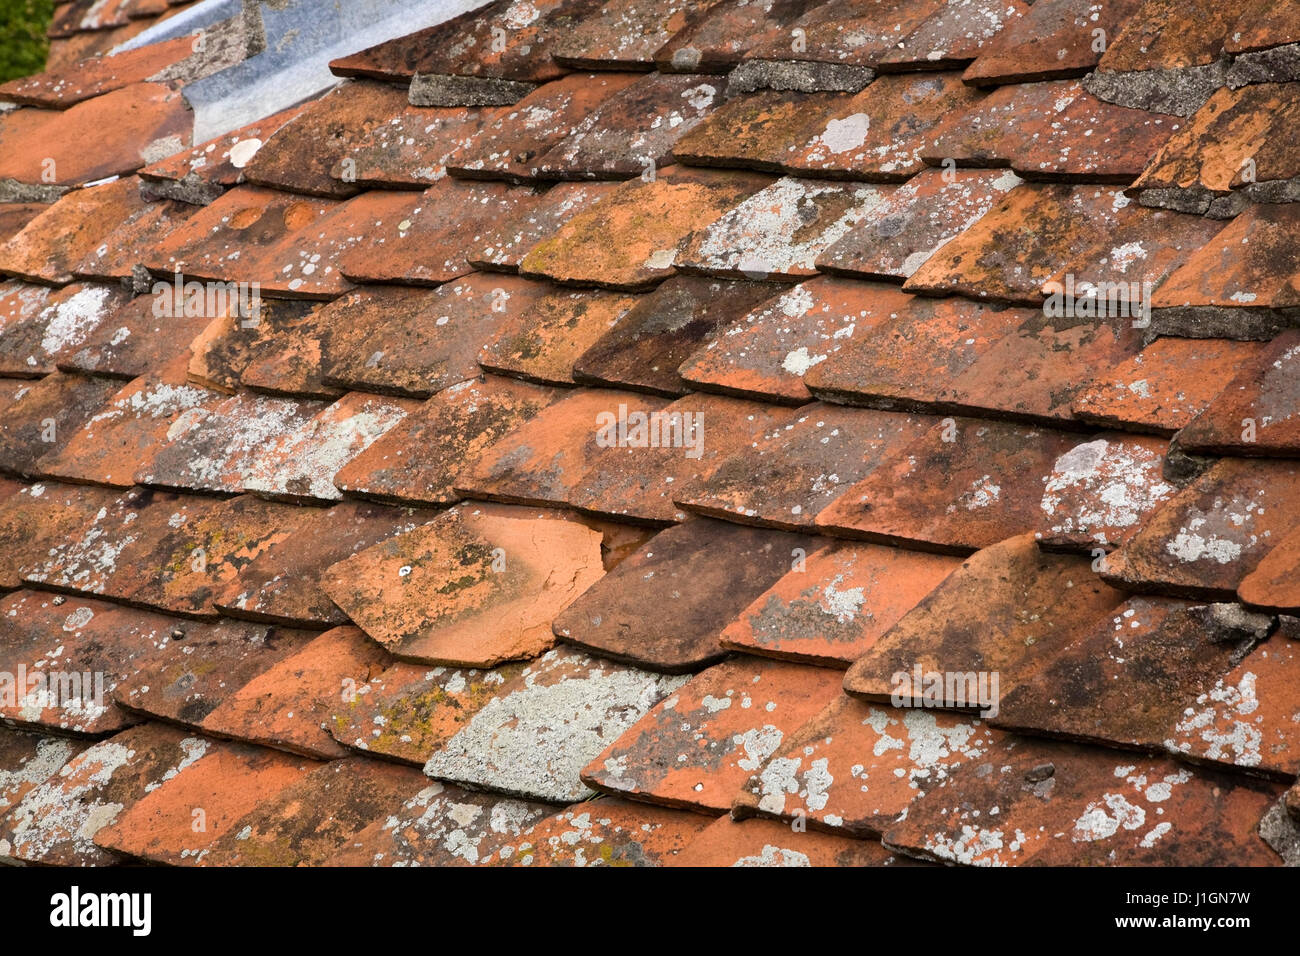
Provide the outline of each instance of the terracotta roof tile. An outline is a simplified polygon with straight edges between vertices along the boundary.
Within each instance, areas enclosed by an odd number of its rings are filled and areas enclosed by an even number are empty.
[[[485,670],[426,666],[399,662],[366,681],[342,686],[323,725],[333,737],[345,747],[420,766],[469,722],[478,711],[496,697],[497,689],[523,672],[525,663],[512,663]]]
[[[684,867],[854,867],[893,865],[898,859],[877,841],[851,839],[812,831],[800,832],[787,825],[767,820],[735,821],[729,817],[722,817],[711,825],[666,865]]]
[[[727,210],[761,190],[770,181],[762,176],[732,172],[718,173],[674,168],[647,182],[638,180],[619,186],[596,205],[567,220],[551,237],[536,244],[520,263],[521,273],[545,276],[560,282],[638,291],[674,274],[673,263],[695,230],[708,226]]]
[[[746,52],[762,37],[785,28],[822,0],[723,0],[709,5],[707,11],[676,32],[654,55],[656,67],[664,71],[695,73],[726,73],[736,66]]]
[[[399,659],[427,663],[479,667],[535,656],[552,646],[551,619],[603,575],[597,533],[572,520],[525,510],[490,506],[449,512],[430,523],[382,542],[328,569],[323,582],[325,592],[364,630]]]
[[[64,447],[87,420],[99,411],[121,385],[115,380],[54,373],[21,390],[4,410],[3,420],[0,424],[0,471],[21,475],[35,474],[39,459]]]
[[[466,464],[474,461],[497,441],[532,419],[558,397],[554,391],[492,376],[483,380],[471,379],[446,388],[401,420],[361,453],[350,460],[334,477],[335,486],[347,494],[388,501],[447,504],[460,500],[461,495],[454,491],[451,483]]]
[[[808,536],[754,529],[705,519],[695,519],[659,532],[638,552],[584,592],[554,622],[554,632],[566,641],[610,658],[673,673],[693,670],[726,656],[718,635],[739,613],[780,578],[814,543]]]
[[[739,817],[759,816],[778,819],[842,836],[876,837],[904,817],[914,799],[943,780],[960,766],[980,760],[1003,735],[981,721],[943,712],[875,706],[841,694],[796,732],[788,734],[760,769],[753,773],[735,798],[733,814]]]
[[[619,320],[576,359],[572,371],[576,382],[626,388],[667,396],[681,395],[689,389],[677,368],[699,348],[717,337],[721,330],[783,289],[772,282],[730,281],[680,275],[667,280],[652,292],[642,297]]]
[[[600,660],[564,648],[550,651],[499,688],[496,696],[430,758],[424,769],[431,776],[527,798],[551,802],[567,802],[586,798],[591,793],[579,778],[580,770],[654,705],[682,685],[685,679],[662,676]]]
[[[0,84],[0,98],[17,104],[62,109],[132,84],[145,82],[177,65],[195,53],[193,36],[184,36],[116,54],[85,59],[61,68]]]
[[[154,311],[160,300],[152,294],[138,296],[121,305],[86,335],[78,346],[61,350],[54,364],[64,371],[79,371],[127,379],[132,379],[154,372],[188,351],[189,343],[212,322],[207,315],[157,315]]]
[[[1177,0],[1145,0],[1141,8],[1128,19],[1117,37],[1113,38],[1099,64],[1099,70],[1115,72],[1166,69],[1172,70],[1209,64],[1218,57],[1229,29],[1240,14],[1240,8],[1232,8],[1196,0],[1191,4]]]
[[[21,587],[20,569],[43,558],[53,546],[64,544],[71,537],[88,525],[100,508],[110,505],[118,496],[118,492],[105,489],[67,485],[56,482],[42,482],[27,486],[5,479],[5,485],[11,491],[0,503],[0,590]]]
[[[498,866],[666,866],[709,824],[708,818],[692,813],[629,803],[617,799],[600,798],[576,804],[559,813],[538,822],[518,838],[507,843],[482,862]]]
[[[551,814],[553,806],[467,790],[430,780],[426,786],[385,819],[378,819],[348,839],[338,853],[323,862],[330,866],[466,866],[488,862],[501,845],[514,843],[535,823]]]
[[[1015,19],[982,50],[979,57],[965,72],[964,79],[979,84],[1025,82],[1083,75],[1095,67],[1101,58],[1096,30],[1101,30],[1108,44],[1141,7],[1143,0],[1036,0],[1020,18]]]
[[[1272,546],[1300,524],[1300,468],[1289,462],[1222,459],[1173,496],[1120,551],[1108,558],[1108,577],[1121,587],[1148,592],[1205,599],[1231,599],[1245,576],[1252,571]]]
[[[838,673],[785,662],[740,658],[714,666],[699,674],[644,716],[584,769],[582,779],[595,788],[649,802],[707,812],[728,810],[739,786],[770,757],[785,739],[840,694]]]
[[[307,314],[272,330],[269,337],[272,347],[252,357],[240,374],[239,383],[254,391],[271,395],[332,400],[340,398],[344,393],[343,389],[324,384],[322,367],[321,342],[329,327],[323,309],[311,309]],[[275,300],[261,299],[262,309]]]
[[[363,135],[348,143],[346,152],[330,169],[331,176],[345,183],[353,182],[368,186],[397,189],[424,188],[446,175],[446,164],[464,148],[471,144],[493,119],[494,111],[477,109],[431,108],[409,105],[395,113],[389,108],[389,120],[372,125]]]
[[[42,202],[8,202],[0,205],[0,237],[8,237],[17,233],[28,223],[47,208],[46,204]]]
[[[1170,760],[1109,752],[1103,749],[1008,736],[983,759],[960,767],[911,806],[906,820],[886,832],[885,844],[930,859],[980,866],[1032,865],[1216,865],[1231,861],[1244,865],[1276,865],[1279,861],[1255,832],[1259,819],[1281,791],[1281,786],[1187,768]]]
[[[1240,53],[1255,50],[1260,50],[1279,45],[1300,42],[1300,30],[1296,25],[1295,15],[1298,11],[1295,0],[1258,0],[1246,4],[1228,35],[1225,50],[1231,53]]]
[[[908,3],[903,0],[882,0],[869,10],[852,0],[830,0],[812,8],[787,28],[779,27],[770,31],[750,49],[746,59],[808,61],[861,66],[873,66],[944,6],[943,0],[926,0]]]
[[[312,311],[313,306],[302,301],[271,299],[259,301],[255,315],[245,315],[237,296],[230,305],[214,310],[219,312],[190,343],[191,358],[186,372],[191,381],[230,394],[238,390],[245,370],[257,359],[281,352],[289,335],[289,329]],[[192,301],[196,310],[209,311],[201,298],[182,293],[181,299],[188,305]],[[163,290],[162,295],[168,295],[169,290]],[[173,306],[172,311],[181,311]]]
[[[59,772],[68,761],[86,748],[87,744],[63,737],[47,736],[8,730],[0,731],[0,758],[7,772],[4,784],[0,789],[0,813],[4,813],[20,801],[29,792]]]
[[[844,668],[855,661],[962,563],[959,558],[865,544],[829,542],[808,554],[747,607],[719,636],[723,647],[758,655]]]
[[[895,49],[879,59],[880,69],[947,69],[966,65],[992,46],[1003,32],[1014,29],[1031,8],[1030,4],[1014,0],[950,0],[898,43]]]
[[[650,174],[656,167],[669,164],[672,145],[710,114],[725,94],[726,82],[712,76],[653,73],[617,90],[590,109],[568,136],[555,144],[536,160],[537,174],[544,178],[569,179],[621,179]]]
[[[1275,610],[1300,611],[1300,591],[1297,587],[1296,571],[1300,565],[1300,530],[1290,532],[1280,539],[1258,564],[1242,581],[1238,589],[1241,600],[1253,607]]]
[[[557,63],[575,69],[651,68],[657,51],[679,31],[700,20],[718,0],[673,0],[667,3],[656,3],[643,0],[607,0],[598,11],[590,13],[553,43],[551,51]]]
[[[29,107],[0,118],[0,141],[4,146],[5,157],[0,163],[0,179],[26,184],[78,185],[126,174],[189,147],[193,118],[181,94],[161,84],[139,83],[93,98],[62,111],[39,111]],[[85,130],[113,128],[113,137],[105,137],[98,149],[85,149]]]
[[[1111,746],[1158,750],[1191,701],[1212,688],[1267,633],[1272,620],[1261,615],[1239,615],[1239,608],[1230,605],[1188,606],[1185,602],[1159,598],[1132,598],[1116,609],[1112,615],[1056,651],[1031,682],[1021,683],[1003,697],[994,723],[1000,727],[1076,740],[1090,740]]]
[[[824,182],[786,177],[745,199],[698,233],[676,257],[676,266],[687,271],[722,276],[755,279],[778,277],[800,278],[815,275],[814,261],[825,250],[876,209],[886,196],[878,187]]]
[[[562,183],[555,185],[495,223],[484,224],[475,245],[468,254],[468,261],[473,268],[489,271],[518,272],[525,257],[535,245],[559,231],[563,225],[620,187],[615,182],[584,182],[580,183]]]
[[[26,294],[20,289],[16,295],[6,297],[19,309],[19,314],[0,325],[0,373],[20,377],[34,377],[52,372],[61,353],[77,348],[129,299],[129,295],[114,286],[96,283],[73,283],[46,296]]]
[[[103,242],[71,269],[78,278],[129,279],[151,254],[162,237],[179,228],[199,207],[185,203],[165,200],[144,206],[119,225],[104,234]]]
[[[917,666],[923,672],[999,672],[999,691],[1004,694],[1034,677],[1040,666],[1075,636],[1113,612],[1124,596],[1100,581],[1085,558],[1040,552],[1031,535],[1022,535],[986,548],[972,556],[876,643],[848,670],[843,687],[850,693],[874,701],[889,701],[896,691],[902,701],[917,700],[924,687],[897,684],[892,677],[900,671],[911,675]],[[950,709],[960,701],[943,700]]]

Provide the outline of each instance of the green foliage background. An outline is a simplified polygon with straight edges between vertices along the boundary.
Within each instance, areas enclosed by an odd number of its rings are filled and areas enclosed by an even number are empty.
[[[39,72],[44,69],[48,48],[45,32],[53,15],[54,0],[0,0],[0,82]]]

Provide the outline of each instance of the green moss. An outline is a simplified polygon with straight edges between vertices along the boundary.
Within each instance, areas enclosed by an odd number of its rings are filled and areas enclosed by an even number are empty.
[[[0,82],[41,72],[45,69],[48,46],[45,32],[53,16],[54,0],[0,0]]]

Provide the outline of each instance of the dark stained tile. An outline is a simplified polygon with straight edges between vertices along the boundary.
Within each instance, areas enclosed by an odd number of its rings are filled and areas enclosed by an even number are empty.
[[[1057,460],[1079,442],[1077,434],[1006,423],[961,418],[944,420],[843,492],[817,516],[816,527],[844,535],[880,542],[963,554],[995,544],[1008,537],[1037,529],[1041,512],[1039,503]]]
[[[727,654],[718,641],[721,631],[815,545],[808,536],[743,527],[701,518],[670,527],[653,537],[642,549],[592,586],[555,619],[554,630],[563,640],[607,657],[670,673],[682,673],[721,659]]]
[[[674,167],[648,182],[637,180],[619,186],[593,207],[573,216],[550,237],[533,246],[519,265],[522,273],[547,277],[566,284],[592,285],[631,291],[642,290],[674,274],[673,263],[693,233],[715,221],[725,212],[768,185],[767,177],[735,172],[708,172]]]
[[[556,143],[535,161],[537,176],[559,179],[624,179],[652,174],[657,167],[669,164],[673,144],[708,116],[723,99],[726,83],[717,77],[692,74],[666,74],[652,73],[617,91],[595,105],[566,138]]]
[[[581,779],[597,789],[661,805],[715,813],[728,810],[739,787],[766,762],[786,738],[823,709],[840,691],[838,673],[797,664],[740,657],[702,671],[638,721],[585,768]]]
[[[366,681],[343,686],[323,724],[341,745],[419,767],[457,733],[478,711],[496,696],[497,689],[517,676],[526,665],[518,663],[482,670],[466,668],[432,667],[399,662]]]
[[[933,419],[901,413],[841,407],[816,403],[775,424],[763,438],[721,464],[710,477],[678,500],[688,510],[741,522],[796,530],[811,528],[818,515],[856,481],[868,474],[926,433]]]
[[[555,391],[493,376],[482,379],[470,379],[444,389],[401,420],[336,473],[333,483],[345,493],[385,501],[451,505],[463,496],[453,490],[452,482],[467,462],[474,462],[495,442],[533,418],[557,398]]]
[[[35,377],[53,372],[60,354],[79,348],[86,339],[104,324],[112,314],[129,299],[129,294],[111,285],[96,283],[74,283],[51,293],[38,310],[29,312],[23,305],[24,295],[10,296],[26,315],[5,321],[0,330],[0,373],[20,377]]]
[[[1116,753],[1104,749],[1007,735],[981,759],[960,767],[910,806],[906,820],[885,832],[885,844],[928,859],[974,866],[1041,865],[1185,865],[1275,865],[1280,861],[1256,833],[1260,817],[1281,792],[1282,786],[1192,769],[1167,758]]]
[[[726,815],[711,825],[666,865],[682,867],[863,867],[896,865],[898,859],[877,841],[845,838],[814,831],[798,832],[788,825],[773,821],[752,819],[739,822]]]
[[[1242,615],[1236,605],[1191,605],[1177,600],[1135,597],[1125,602],[1107,618],[1055,652],[1032,681],[1022,683],[1003,696],[994,724],[1002,728],[1117,747],[1158,750],[1189,704],[1227,674],[1269,630],[1271,619],[1262,615]]]
[[[657,51],[676,34],[701,19],[717,0],[669,0],[665,2],[646,2],[642,0],[608,0],[598,10],[588,13],[568,30],[556,37],[551,47],[551,54],[560,65],[575,69],[651,69]]]
[[[321,589],[322,578],[329,567],[396,534],[413,530],[433,515],[428,513],[363,502],[344,502],[328,509],[306,509],[287,537],[273,542],[267,549],[239,566],[236,577],[213,599],[219,611],[234,617],[305,627],[324,627],[344,624],[349,620]]]
[[[580,355],[572,367],[573,380],[579,383],[626,388],[673,397],[690,390],[678,371],[679,366],[708,341],[715,341],[719,332],[752,309],[784,290],[774,283],[686,276],[670,278],[653,291],[642,297],[611,328]]]
[[[1137,591],[1195,598],[1231,600],[1242,581],[1281,538],[1300,525],[1300,468],[1294,462],[1221,459],[1175,495],[1151,517],[1123,548],[1107,559],[1107,577],[1120,587]]]
[[[503,844],[514,843],[534,824],[549,816],[554,810],[553,806],[485,793],[479,793],[429,780],[427,785],[386,818],[378,819],[348,839],[337,853],[323,861],[327,866],[468,866],[487,862]]]
[[[1138,354],[1119,363],[1108,371],[1097,371],[1093,380],[1074,400],[1075,417],[1095,424],[1168,436],[1191,423],[1238,373],[1256,361],[1264,346],[1259,343],[1217,339],[1205,340],[1164,337],[1151,342]]]
[[[876,706],[841,694],[782,743],[739,790],[734,801],[733,816],[745,818],[756,816],[784,820],[788,829],[795,824],[841,836],[875,837],[905,816],[912,801],[962,765],[979,760],[1002,735],[982,721],[940,711]]]
[[[937,586],[962,562],[956,557],[863,544],[831,542],[808,554],[747,607],[722,633],[720,639],[725,648],[764,656],[841,668],[849,666]]]
[[[45,203],[37,202],[13,202],[0,205],[0,237],[7,238],[17,233],[33,219],[48,208]]]
[[[979,85],[1020,83],[1084,75],[1096,66],[1104,50],[1097,41],[1103,38],[1108,45],[1142,6],[1143,0],[1036,0],[1019,18],[1013,20],[980,51],[980,57],[964,72],[963,79]]]
[[[1110,433],[1077,445],[1058,458],[1045,485],[1041,506],[1040,539],[1044,546],[1069,550],[1088,550],[1121,546],[1136,533],[1148,517],[1173,495],[1177,488],[1163,480],[1163,467],[1169,444],[1160,438]]]
[[[308,315],[313,308],[310,304],[295,300],[267,299],[259,302],[255,315],[244,315],[240,303],[219,310],[223,313],[214,317],[190,343],[191,359],[186,372],[192,382],[231,394],[238,391],[244,372],[256,359],[281,352],[289,335],[289,329]]]
[[[506,866],[627,867],[668,865],[709,823],[709,819],[698,814],[630,803],[614,799],[602,798],[573,805],[560,813],[538,822],[520,837],[507,843],[483,861],[489,865]]]
[[[487,371],[549,385],[574,385],[574,365],[581,356],[607,334],[645,297],[597,290],[579,290],[555,288],[524,311],[509,315],[480,351],[477,363]]]
[[[254,391],[271,395],[329,400],[340,398],[344,393],[343,389],[323,384],[321,342],[328,327],[320,309],[312,309],[303,317],[286,323],[271,336],[275,347],[252,358],[240,374],[239,380],[242,385]],[[267,303],[277,300],[263,300],[263,308]]]
[[[585,799],[591,792],[579,778],[581,769],[661,700],[680,687],[685,679],[655,674],[592,657],[567,649],[554,649],[528,665],[520,674],[499,686],[494,697],[425,764],[425,773],[432,777],[530,799],[559,803]]]
[[[620,187],[614,182],[557,183],[511,215],[507,215],[500,222],[484,224],[477,237],[477,244],[468,254],[468,262],[473,268],[488,271],[518,272],[523,260],[535,245],[559,231],[564,224]]]
[[[64,447],[89,418],[101,410],[122,384],[117,380],[70,375],[56,372],[22,389],[5,409],[0,425],[0,471],[20,475],[34,474],[39,459]]]
[[[844,682],[846,692],[871,701],[921,702],[925,684],[893,679],[901,672],[911,677],[919,667],[921,674],[985,672],[991,676],[985,690],[992,690],[992,674],[998,674],[998,693],[1005,694],[1034,677],[1041,665],[1080,633],[1110,615],[1125,597],[1099,580],[1086,558],[1041,552],[1030,535],[1021,535],[977,552],[904,617],[849,669]],[[946,698],[936,703],[952,710],[961,700]],[[967,698],[965,709],[981,709]]]
[[[328,569],[323,580],[324,590],[346,614],[399,660],[486,668],[505,661],[535,657],[554,644],[551,622],[558,613],[603,576],[599,534],[575,521],[524,509],[465,506],[408,533],[392,537]]]
[[[819,256],[815,263],[819,270],[856,277],[907,280],[936,250],[986,215],[1003,195],[1021,183],[1017,176],[1003,171],[955,169],[951,170],[926,169],[917,173],[909,181],[887,196],[875,210]]]
[[[41,312],[47,305],[52,297],[62,291],[57,288],[29,283],[19,279],[8,279],[0,280],[0,342],[7,331],[26,324]],[[33,377],[42,373],[32,372]]]
[[[430,290],[391,288],[359,291],[323,309],[322,367],[324,381],[329,385],[424,398],[479,374],[478,354],[487,341],[510,319],[526,314],[554,290],[546,285],[509,275],[477,273]]]
[[[820,254],[876,209],[887,194],[877,186],[844,184],[786,177],[752,195],[699,231],[676,257],[675,264],[684,271],[727,277],[757,279],[780,277],[799,278],[815,275],[814,262]]]

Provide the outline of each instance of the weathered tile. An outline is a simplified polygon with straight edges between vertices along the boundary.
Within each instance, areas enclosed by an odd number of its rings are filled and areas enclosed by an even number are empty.
[[[64,543],[88,525],[102,507],[108,507],[118,496],[118,491],[50,482],[41,482],[20,488],[0,501],[0,590],[21,587],[20,568],[34,563],[45,557],[50,549]]]
[[[359,626],[400,660],[475,667],[535,656],[554,644],[551,623],[555,616],[603,575],[597,533],[572,520],[516,509],[487,506],[448,512],[426,526],[386,540],[328,569],[323,589]]]
[[[564,640],[607,657],[672,673],[694,670],[727,655],[718,640],[723,629],[815,545],[808,536],[743,527],[701,518],[668,528],[655,536],[641,550],[593,585],[554,620],[554,632]]]
[[[3,782],[0,782],[0,813],[6,812],[35,787],[42,784],[59,772],[66,763],[86,748],[86,744],[64,737],[46,736],[6,730],[0,732],[0,767],[4,768]]]
[[[1124,545],[1139,529],[1146,518],[1167,501],[1177,489],[1162,478],[1168,446],[1162,439],[1118,434],[1104,434],[1076,446],[1057,459],[1045,484],[1041,507],[1039,539],[1044,546],[1072,550],[1086,550]]]
[[[1291,780],[1300,766],[1300,737],[1297,733],[1294,687],[1300,676],[1300,628],[1295,617],[1283,618],[1282,627],[1194,700],[1184,701],[1185,707],[1178,715],[1164,743],[1171,753],[1184,758],[1281,776]]]
[[[872,545],[831,542],[810,553],[757,598],[720,634],[723,647],[764,656],[843,668],[851,664],[960,565],[960,558]]]
[[[642,0],[608,0],[599,9],[589,13],[553,41],[550,53],[559,64],[575,69],[651,69],[656,51],[677,33],[701,19],[716,0],[672,0],[650,4]]]
[[[193,37],[178,37],[117,54],[84,59],[68,66],[9,81],[0,86],[0,99],[17,104],[64,109],[100,95],[121,89],[131,84],[145,82],[173,67],[181,69],[182,62],[195,53]]]
[[[8,202],[0,205],[0,236],[6,239],[16,234],[33,219],[48,208],[45,203],[37,202]]]
[[[470,108],[431,108],[407,105],[404,109],[349,141],[341,157],[330,169],[331,176],[345,183],[354,182],[368,186],[393,189],[425,188],[446,175],[448,163],[482,136],[494,118],[494,111]]]
[[[597,789],[648,802],[706,812],[728,811],[739,786],[765,763],[786,738],[823,709],[840,691],[838,673],[797,664],[742,658],[712,666],[691,679],[637,722],[585,768],[581,779]]]
[[[526,664],[515,663],[489,669],[433,667],[398,662],[367,681],[344,686],[323,723],[330,734],[343,746],[420,767],[497,695],[497,689],[520,674]]]
[[[145,724],[95,744],[68,761],[58,774],[28,792],[0,822],[0,855],[9,860],[67,866],[107,865],[118,861],[118,856],[94,844],[96,832],[116,821],[122,813],[169,777],[180,772],[204,755],[210,743],[203,738],[186,735],[183,731],[158,724]]]
[[[628,388],[673,397],[689,391],[677,368],[704,343],[715,340],[719,331],[783,289],[774,283],[686,276],[670,278],[637,302],[616,324],[581,354],[572,367],[575,382]]]
[[[654,53],[655,66],[664,72],[727,73],[738,64],[742,57],[759,38],[788,26],[820,1],[816,0],[725,0],[709,5],[708,10],[677,32]]]
[[[78,278],[113,280],[122,280],[123,286],[151,256],[156,247],[174,231],[179,229],[200,207],[167,199],[152,201],[152,196],[147,196],[151,201],[133,212],[120,223],[116,223],[103,234],[102,241],[79,262],[72,266],[72,271]],[[148,191],[146,184],[140,183],[141,196],[146,196]]]
[[[468,866],[487,862],[502,844],[515,843],[533,824],[552,814],[553,806],[485,793],[478,793],[430,780],[426,786],[385,819],[378,819],[348,839],[337,853],[323,862],[330,866]]]
[[[733,816],[743,818],[759,815],[843,836],[876,837],[904,816],[913,800],[962,765],[979,760],[1002,735],[982,721],[948,713],[877,706],[840,694],[802,727],[788,735],[739,790],[734,802]]]
[[[1064,110],[1085,94],[1082,84],[1071,79],[1045,82],[1007,85],[994,90],[987,96],[974,102],[932,130],[921,150],[921,157],[933,166],[1011,167],[1011,162],[1031,147],[1031,135],[1021,130],[1021,125],[1035,120],[1047,127],[1037,131],[1040,137],[1047,136],[1049,143],[1056,135],[1050,124],[1058,119]]]
[[[348,620],[321,588],[321,579],[329,567],[396,534],[414,530],[433,514],[362,502],[344,502],[328,509],[305,509],[302,522],[295,521],[289,534],[239,566],[235,578],[214,597],[213,602],[223,614],[259,621],[309,627],[340,625]]]
[[[750,49],[746,60],[806,61],[871,67],[944,6],[941,0],[924,0],[910,3],[903,0],[884,0],[868,9],[853,0],[831,0],[815,6],[788,27],[772,30]]]
[[[1108,371],[1095,373],[1095,378],[1076,398],[1073,405],[1076,418],[1095,424],[1170,436],[1194,420],[1237,374],[1256,360],[1264,346],[1259,343],[1216,339],[1204,340],[1164,337],[1151,342],[1138,354],[1121,362]]]
[[[38,124],[10,135],[10,124],[29,121],[22,110],[0,120],[0,138],[5,148],[0,164],[0,180],[13,180],[20,183],[68,186],[84,184],[126,174],[188,147],[194,118],[181,94],[160,83],[137,83],[58,111],[43,114]],[[112,135],[100,135],[95,149],[86,149],[87,131],[112,129]]]
[[[1300,568],[1300,528],[1280,538],[1251,572],[1243,578],[1238,588],[1238,593],[1242,601],[1253,607],[1269,610],[1283,610],[1293,613],[1300,610],[1300,577],[1296,573]]]
[[[574,290],[557,288],[532,303],[527,310],[509,315],[479,352],[478,363],[485,370],[544,384],[574,385],[574,364],[592,346],[615,327],[644,297],[596,290]]]
[[[1031,9],[1030,4],[1016,0],[951,0],[900,41],[892,52],[887,53],[878,60],[881,69],[948,69],[966,65],[994,45],[1004,32],[1014,29]]]
[[[112,285],[96,283],[74,283],[50,294],[40,309],[26,316],[5,322],[0,329],[0,374],[22,377],[34,377],[55,371],[55,363],[64,353],[78,348],[130,298],[128,294]]]
[[[1109,752],[1104,749],[1007,735],[980,760],[961,766],[910,806],[906,819],[885,833],[884,844],[924,858],[975,866],[1038,865],[1144,865],[1148,866],[1275,865],[1280,862],[1255,831],[1262,815],[1283,789],[1278,785],[1188,768],[1168,759]]]
[[[1190,3],[1171,0],[1146,0],[1108,45],[1098,66],[1100,71],[1111,72],[1174,70],[1209,64],[1217,58],[1231,26],[1240,13],[1240,7],[1228,8],[1199,0]]]
[[[1131,598],[1101,622],[1055,652],[1034,678],[1004,694],[994,724],[1003,728],[1124,748],[1159,749],[1171,728],[1197,696],[1207,692],[1238,663],[1269,630],[1271,617],[1244,614],[1237,605],[1189,605],[1181,600]]]
[[[681,686],[685,679],[658,675],[597,659],[566,649],[555,649],[533,662],[516,677],[499,686],[495,697],[473,716],[469,723],[429,759],[424,769],[429,776],[552,803],[585,799],[591,793],[578,777],[582,768],[658,702]]]
[[[956,553],[969,553],[1038,527],[1042,495],[1059,457],[1078,445],[1078,435],[1059,431],[976,419],[946,418],[843,492],[816,517],[816,527],[867,540]]]
[[[519,837],[503,845],[481,862],[497,866],[563,866],[580,867],[603,866],[663,866],[676,856],[710,821],[698,814],[636,804],[603,797],[574,805],[555,815],[539,821]]]
[[[157,487],[227,494],[240,494],[268,443],[304,425],[327,406],[323,402],[286,399],[241,392],[207,411],[206,415],[179,418],[168,430],[167,441],[135,477],[138,483]]]
[[[943,245],[978,221],[1009,191],[1020,183],[1019,177],[1007,172],[979,170],[942,170],[925,169],[887,196],[877,208],[816,259],[816,268],[832,273],[890,280],[907,279]]]
[[[190,381],[231,394],[239,390],[244,372],[258,358],[276,353],[283,348],[291,327],[309,314],[313,307],[308,303],[293,300],[268,299],[258,302],[255,315],[244,315],[241,302],[227,303],[190,342],[191,359],[187,371]],[[195,302],[196,310],[208,311]]]
[[[1124,547],[1107,559],[1107,577],[1121,587],[1137,591],[1205,599],[1231,600],[1238,586],[1280,538],[1300,526],[1300,466],[1289,462],[1222,459],[1177,493],[1145,523]]]
[[[0,425],[0,471],[21,475],[34,473],[39,458],[61,449],[91,416],[100,411],[122,384],[114,379],[92,378],[55,372],[22,389],[5,409]]]
[[[166,310],[152,293],[135,297],[121,306],[83,338],[79,346],[63,350],[56,359],[56,366],[62,371],[79,371],[128,379],[133,379],[156,371],[187,350],[190,342],[212,323],[206,315],[157,315]]]
[[[635,291],[649,287],[674,273],[673,263],[693,233],[715,221],[723,213],[768,185],[768,178],[739,172],[714,172],[672,168],[648,182],[637,180],[619,186],[593,207],[570,218],[550,237],[536,244],[520,262],[520,272],[550,278],[560,282]]]
[[[1183,452],[1204,455],[1242,455],[1274,457],[1300,457],[1300,387],[1296,379],[1300,363],[1300,332],[1291,329],[1277,337],[1216,396],[1195,419],[1178,433],[1176,443]]]
[[[710,477],[677,500],[688,510],[741,522],[797,530],[811,527],[820,513],[857,480],[866,476],[928,430],[933,419],[901,413],[840,407],[818,403],[805,407],[782,422],[777,422],[764,438],[721,464]]]
[[[850,185],[786,177],[750,196],[697,233],[675,259],[676,266],[685,271],[738,278],[805,277],[817,274],[813,262],[825,250],[881,205],[886,194],[880,188],[867,185]]]
[[[322,864],[374,821],[385,819],[428,784],[417,771],[363,758],[335,760],[290,783],[230,825],[221,836],[212,842],[203,861],[206,865],[297,866]]]
[[[342,397],[344,390],[323,383],[321,342],[329,323],[322,316],[323,309],[311,309],[304,317],[284,323],[271,337],[275,347],[252,357],[239,376],[239,383],[255,392],[285,397],[314,398],[331,401]]]
[[[450,504],[462,498],[451,485],[466,463],[475,461],[498,440],[525,424],[556,399],[556,391],[493,376],[482,380],[475,378],[448,387],[411,412],[334,475],[334,485],[345,493],[385,501]]]
[[[653,73],[609,95],[578,122],[571,133],[538,157],[534,165],[539,177],[561,179],[622,179],[650,175],[657,167],[670,164],[672,145],[708,116],[723,99],[726,81],[708,75]]]
[[[1110,43],[1141,6],[1144,0],[1036,0],[1019,18],[1013,20],[980,52],[980,56],[963,74],[964,79],[977,85],[1020,83],[1084,75],[1096,66],[1105,50],[1098,40]]]
[[[48,284],[63,284],[72,281],[74,270],[103,240],[117,225],[145,209],[135,178],[128,177],[67,193],[0,246],[0,273],[6,273]]]
[[[987,690],[992,690],[993,673],[998,675],[998,690],[1002,695],[1035,676],[1040,664],[1081,632],[1104,618],[1123,602],[1123,595],[1100,581],[1085,558],[1040,552],[1031,535],[1021,535],[980,551],[965,562],[882,637],[848,671],[843,686],[848,693],[868,700],[923,704],[926,680],[914,681],[913,673],[988,674]],[[978,702],[960,701],[960,694],[948,699],[947,688],[931,706],[980,710]],[[894,680],[901,673],[910,679]]]
[[[795,831],[790,826],[773,821],[755,819],[740,821],[724,816],[711,825],[666,865],[685,867],[847,867],[904,865],[878,841],[846,838],[813,831]]]
[[[115,821],[95,832],[95,842],[98,847],[133,859],[174,866],[204,865],[212,844],[229,832],[235,822],[321,766],[315,761],[260,747],[206,740],[206,749],[202,756],[127,808]]]
[[[515,212],[502,218],[499,222],[484,224],[477,236],[476,244],[467,255],[469,264],[476,269],[487,271],[518,272],[523,260],[535,245],[559,231],[564,224],[620,187],[614,182],[558,183]]]

